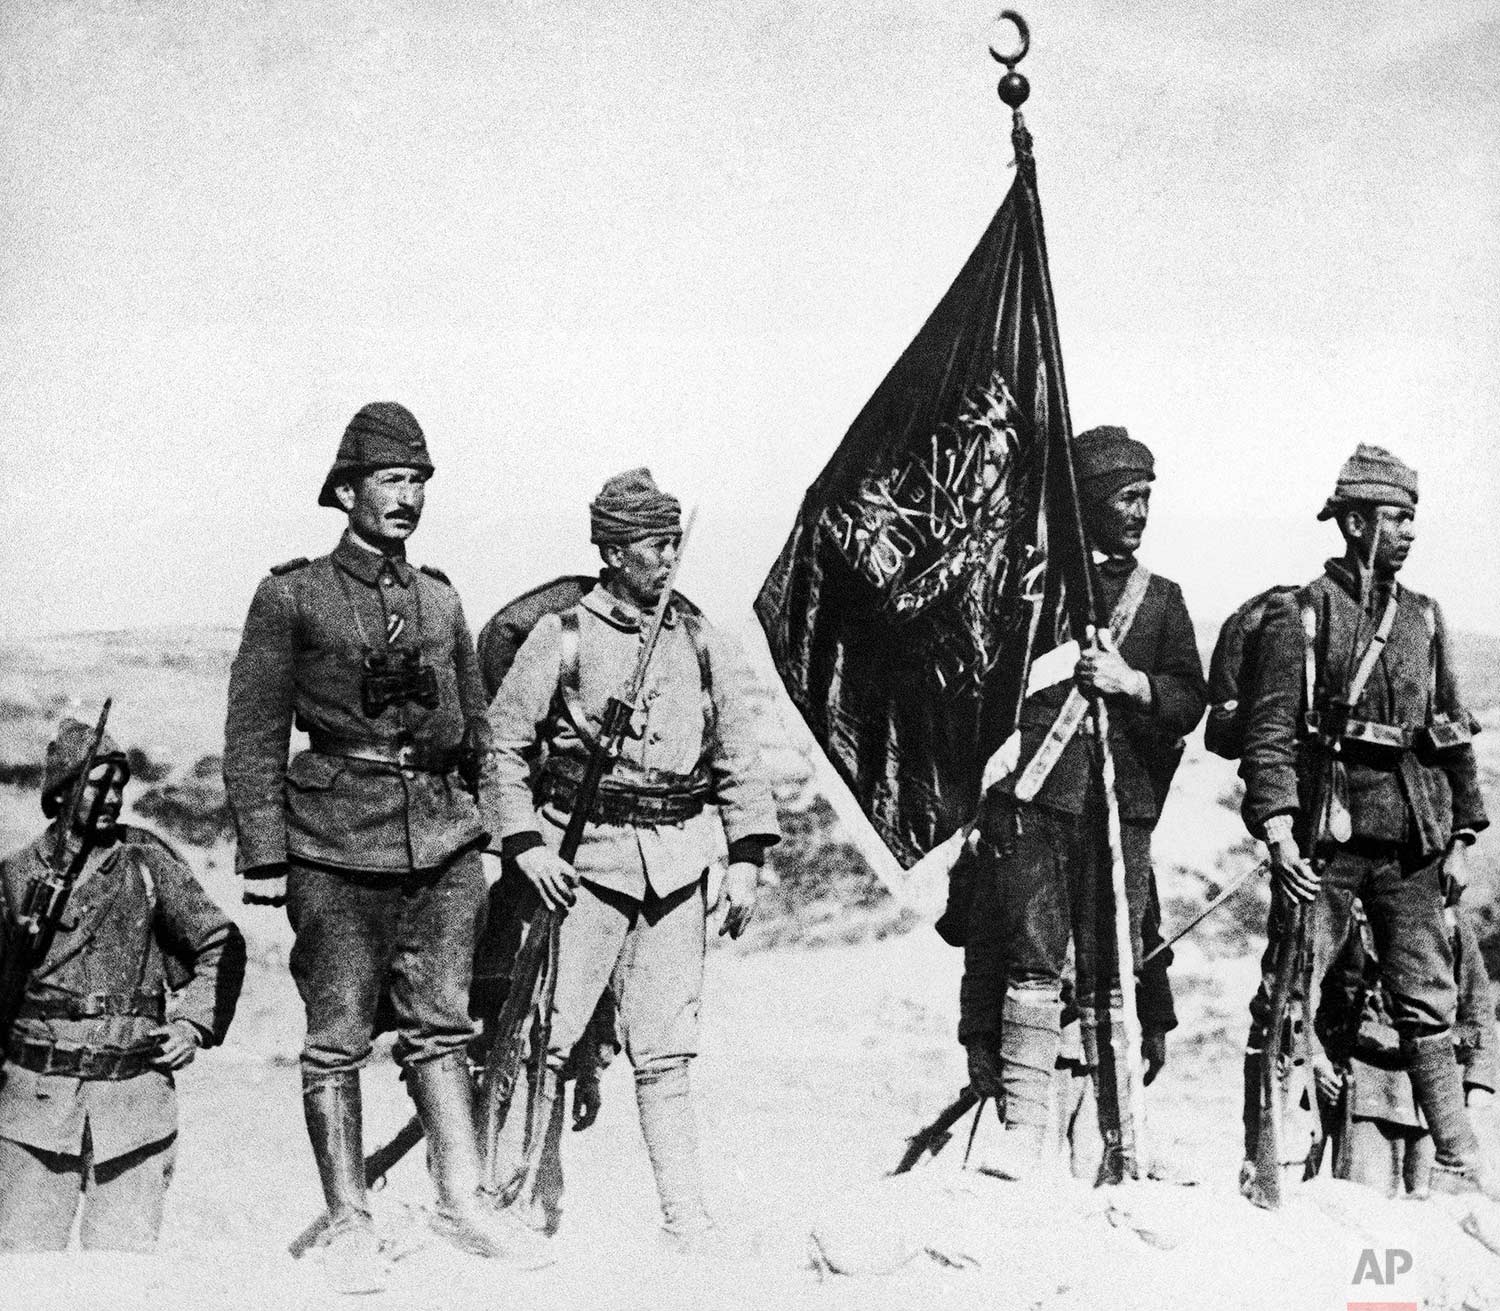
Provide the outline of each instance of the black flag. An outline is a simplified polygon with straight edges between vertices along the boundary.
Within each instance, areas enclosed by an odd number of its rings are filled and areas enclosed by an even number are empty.
[[[894,856],[907,868],[973,815],[985,761],[1014,729],[1031,658],[1092,620],[1092,594],[1071,462],[1071,433],[1030,138],[1018,112],[1015,117],[1016,176],[1005,200],[950,289],[866,405],[804,499],[796,524],[755,603],[787,692]]]

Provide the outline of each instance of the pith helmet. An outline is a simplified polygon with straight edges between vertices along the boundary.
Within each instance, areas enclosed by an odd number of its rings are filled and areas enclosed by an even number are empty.
[[[337,485],[353,476],[377,469],[397,466],[417,468],[430,476],[433,471],[422,430],[409,410],[396,402],[374,402],[363,406],[351,420],[343,435],[335,461],[324,481],[318,499],[319,506],[340,508],[334,490]]]

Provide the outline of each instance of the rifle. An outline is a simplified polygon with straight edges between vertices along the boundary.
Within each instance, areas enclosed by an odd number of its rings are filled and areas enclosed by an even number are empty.
[[[971,1087],[966,1087],[932,1122],[920,1129],[907,1140],[907,1145],[895,1168],[890,1172],[892,1176],[908,1172],[926,1155],[936,1156],[951,1140],[953,1127],[971,1110],[981,1103],[981,1096]]]
[[[1249,879],[1267,870],[1268,862],[1263,862],[1242,872],[1208,904],[1169,938],[1159,943],[1143,956],[1140,965],[1135,972],[1139,975],[1144,966],[1161,953],[1172,947],[1206,918],[1233,897]]]
[[[0,962],[0,1060],[25,995],[30,973],[47,957],[75,883],[95,845],[95,826],[110,788],[108,778],[96,789],[76,851],[69,857],[68,850],[78,805],[88,787],[113,700],[106,697],[81,769],[57,818],[57,831],[50,860],[27,882],[15,924],[6,932],[4,957]]]

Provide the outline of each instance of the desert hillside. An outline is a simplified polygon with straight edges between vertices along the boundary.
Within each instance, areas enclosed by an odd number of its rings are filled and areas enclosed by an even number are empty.
[[[377,1202],[381,1226],[406,1251],[392,1292],[360,1304],[391,1308],[495,1305],[909,1307],[932,1301],[972,1307],[1321,1307],[1403,1293],[1430,1307],[1500,1307],[1500,1261],[1459,1229],[1463,1216],[1439,1204],[1396,1206],[1344,1185],[1318,1181],[1275,1216],[1255,1211],[1237,1197],[1239,1056],[1264,914],[1264,887],[1249,888],[1181,944],[1173,974],[1182,1022],[1149,1103],[1149,1149],[1163,1179],[1108,1195],[1062,1182],[1036,1194],[958,1168],[962,1141],[902,1182],[883,1181],[909,1136],[963,1087],[964,1058],[954,1039],[960,958],[929,930],[930,904],[903,905],[888,894],[820,789],[800,726],[783,722],[784,699],[766,681],[764,729],[789,839],[776,853],[776,883],[745,941],[710,952],[704,1052],[696,1070],[711,1204],[735,1238],[725,1266],[688,1275],[655,1253],[652,1191],[624,1064],[609,1071],[600,1123],[567,1143],[570,1193],[558,1267],[535,1276],[510,1276],[423,1242],[418,1210],[429,1200],[418,1152],[399,1168]],[[3,1306],[325,1306],[314,1272],[284,1256],[284,1244],[317,1209],[316,1183],[302,1128],[296,1063],[302,1016],[284,964],[290,935],[280,912],[239,907],[218,770],[225,680],[236,634],[217,628],[52,637],[0,647],[0,848],[16,847],[41,825],[34,789],[43,746],[60,714],[92,718],[106,692],[116,697],[113,731],[135,760],[134,815],[174,841],[248,933],[252,965],[240,1014],[227,1046],[204,1056],[184,1075],[182,1147],[159,1258],[16,1258],[0,1267]],[[1255,858],[1239,824],[1234,769],[1192,744],[1156,842],[1167,926],[1181,922]],[[1488,796],[1500,810],[1500,642],[1472,638],[1462,648],[1471,695],[1490,731],[1480,738]],[[402,1124],[409,1108],[387,1058],[364,1076],[370,1146]],[[1399,1290],[1352,1286],[1363,1250],[1409,1249],[1415,1261]],[[1500,839],[1486,834],[1467,906],[1492,931]]]

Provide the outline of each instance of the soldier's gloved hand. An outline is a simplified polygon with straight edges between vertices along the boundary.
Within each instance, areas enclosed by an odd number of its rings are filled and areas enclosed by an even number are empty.
[[[160,1050],[152,1059],[152,1066],[164,1071],[174,1071],[183,1068],[192,1061],[201,1041],[198,1029],[190,1022],[183,1020],[175,1020],[155,1027],[150,1032],[150,1036],[158,1040]]]
[[[719,936],[727,935],[736,940],[748,925],[753,916],[758,893],[759,867],[749,862],[740,861],[729,865],[722,883],[720,899],[727,907],[723,922],[719,930]]]
[[[245,904],[278,907],[286,905],[287,896],[287,866],[283,863],[255,867],[245,872],[242,899]]]
[[[1167,1031],[1155,1028],[1143,1029],[1141,1047],[1142,1059],[1144,1067],[1143,1080],[1144,1085],[1149,1086],[1155,1079],[1167,1062]]]
[[[524,851],[517,859],[517,865],[536,890],[548,910],[564,914],[576,901],[576,889],[579,879],[575,869],[543,845]]]
[[[1294,900],[1309,902],[1315,899],[1321,886],[1321,878],[1308,862],[1303,859],[1293,837],[1290,815],[1277,815],[1266,822],[1265,835],[1275,886]]]
[[[584,1131],[595,1123],[602,1105],[601,1085],[597,1069],[591,1069],[577,1076],[574,1087],[572,1110],[574,1131]]]
[[[1002,1096],[1003,1090],[999,1061],[992,1047],[993,1039],[986,1034],[976,1037],[966,1044],[969,1084],[972,1091],[982,1098],[997,1099]]]

